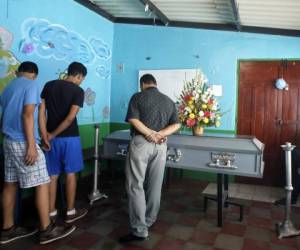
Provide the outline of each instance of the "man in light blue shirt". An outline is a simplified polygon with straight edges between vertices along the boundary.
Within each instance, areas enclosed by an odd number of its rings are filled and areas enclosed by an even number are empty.
[[[35,187],[36,191],[35,193],[36,205],[40,221],[40,244],[46,244],[69,235],[75,230],[75,226],[57,226],[49,220],[49,177],[46,166],[44,155],[38,144],[39,140],[37,121],[38,107],[40,103],[40,89],[38,84],[35,80],[38,73],[38,68],[36,64],[32,62],[24,62],[18,68],[17,77],[3,91],[0,101],[2,108],[2,131],[4,135],[3,144],[3,148],[5,160],[4,165],[5,175],[2,200],[3,208],[3,225],[0,236],[0,244],[5,244],[34,234],[38,230],[29,230],[15,225],[13,213],[14,212],[17,187],[26,188]],[[49,145],[47,141],[44,142]]]
[[[33,104],[35,105],[34,110],[34,139],[39,143],[39,138],[37,120],[38,116],[37,107],[41,103],[40,94],[40,88],[36,80],[29,79],[23,76],[15,78],[3,92],[1,98],[0,97],[1,106],[4,107],[2,115],[2,131],[8,139],[15,141],[26,141],[23,125],[23,117],[15,114],[22,114],[24,106]]]

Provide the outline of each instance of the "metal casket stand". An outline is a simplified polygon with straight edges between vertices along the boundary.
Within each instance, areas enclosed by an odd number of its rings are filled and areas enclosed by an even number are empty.
[[[94,161],[94,179],[93,188],[92,192],[88,196],[90,202],[90,206],[91,205],[96,201],[102,198],[108,198],[108,196],[107,195],[100,192],[98,188],[98,176],[99,158],[99,145],[98,147],[99,141],[99,127],[100,127],[97,123],[95,126],[95,135]]]
[[[291,172],[291,151],[296,147],[287,141],[286,144],[281,146],[285,152],[286,177],[286,184],[285,188],[286,192],[286,199],[285,214],[285,218],[283,222],[276,224],[276,229],[278,236],[279,240],[280,239],[284,237],[290,237],[300,235],[300,231],[296,229],[290,219],[291,209],[291,194],[293,189],[291,179],[292,179]]]

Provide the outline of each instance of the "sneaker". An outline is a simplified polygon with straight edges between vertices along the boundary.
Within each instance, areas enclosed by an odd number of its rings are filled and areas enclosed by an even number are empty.
[[[76,209],[76,210],[75,214],[71,215],[66,215],[65,222],[67,223],[71,223],[85,216],[88,212],[88,210],[84,208],[80,208],[82,209]]]
[[[76,228],[74,225],[69,225],[59,226],[54,223],[51,223],[45,230],[41,231],[40,232],[39,240],[40,244],[46,244],[63,238],[71,234]]]
[[[128,234],[119,238],[119,243],[124,244],[132,242],[140,241],[144,241],[148,239],[150,237],[142,237],[134,235],[135,234],[129,233],[131,234]]]
[[[58,215],[51,216],[51,214],[49,217],[52,223],[55,223],[57,219]]]
[[[2,230],[1,233],[0,240],[0,244],[5,244],[21,238],[24,238],[33,235],[39,231],[36,229],[29,229],[21,227],[16,226],[12,226],[12,227],[6,230]]]

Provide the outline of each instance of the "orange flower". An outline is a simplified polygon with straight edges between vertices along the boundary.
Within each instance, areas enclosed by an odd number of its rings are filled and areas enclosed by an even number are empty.
[[[184,95],[184,100],[187,101],[188,101],[192,100],[192,96],[190,95],[186,95],[185,97]]]

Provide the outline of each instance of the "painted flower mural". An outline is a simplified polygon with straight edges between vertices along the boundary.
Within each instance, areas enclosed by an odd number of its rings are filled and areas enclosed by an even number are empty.
[[[0,27],[0,46],[2,50],[9,50],[11,47],[13,41],[13,37],[12,33],[11,33],[3,27]]]
[[[15,72],[19,66],[19,62],[12,52],[8,50],[12,47],[11,46],[13,41],[13,35],[7,30],[3,27],[0,27],[0,92],[1,94],[4,88],[15,76]]]
[[[63,71],[58,73],[59,77],[58,75],[58,79],[63,80],[65,80],[67,76],[67,69],[66,69]]]
[[[20,42],[19,51],[20,51],[25,54],[29,54],[33,53],[34,49],[35,49],[33,44],[31,43],[26,43],[25,39],[24,39]]]
[[[92,121],[95,122],[95,116],[94,107],[96,96],[96,94],[91,88],[87,88],[85,92],[85,96],[84,101],[88,106],[91,106],[92,110]]]
[[[108,119],[110,114],[110,110],[108,106],[106,106],[102,109],[103,121]]]

